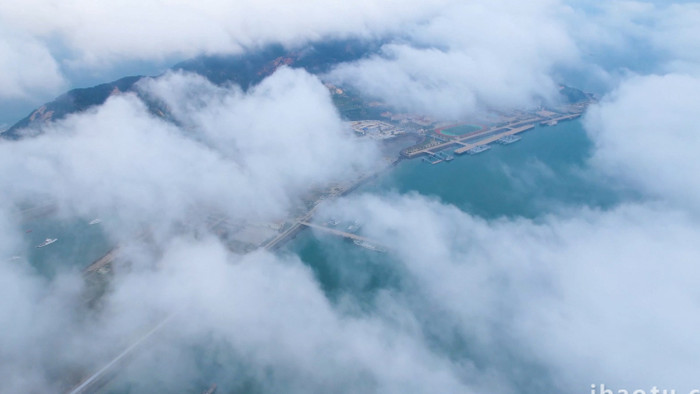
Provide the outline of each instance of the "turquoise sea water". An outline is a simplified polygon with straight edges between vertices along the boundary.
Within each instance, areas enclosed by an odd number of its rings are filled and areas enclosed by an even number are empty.
[[[453,204],[468,213],[488,219],[521,217],[538,220],[549,214],[583,205],[599,209],[608,209],[624,199],[635,198],[629,192],[613,187],[587,165],[592,147],[579,119],[554,126],[539,126],[523,134],[520,141],[507,145],[492,144],[491,150],[472,156],[456,156],[454,160],[433,165],[417,159],[402,161],[396,167],[359,188],[354,193],[397,194],[416,193],[433,197],[447,204]],[[359,247],[348,241],[304,231],[285,246],[284,252],[296,254],[313,269],[322,287],[332,299],[341,294],[350,294],[359,299],[370,297],[373,290],[399,284],[400,276],[391,267],[390,257]]]
[[[584,204],[592,207],[607,208],[617,203],[625,191],[611,188],[608,182],[601,181],[601,176],[588,168],[587,161],[591,153],[592,145],[578,119],[553,126],[539,126],[523,134],[520,141],[507,145],[491,144],[491,149],[474,156],[455,156],[455,160],[432,165],[418,160],[402,161],[396,169],[359,189],[360,192],[381,193],[394,190],[399,193],[416,192],[429,196],[434,196],[446,203],[453,204],[467,212],[487,218],[521,216],[533,219],[567,206]]]
[[[24,237],[24,250],[18,252],[18,258],[26,259],[39,275],[46,277],[52,277],[58,273],[73,270],[81,270],[103,255],[111,248],[111,244],[100,224],[89,225],[87,221],[76,219],[61,219],[51,216],[44,216],[23,222]],[[41,248],[35,247],[48,238],[57,239],[56,242]]]

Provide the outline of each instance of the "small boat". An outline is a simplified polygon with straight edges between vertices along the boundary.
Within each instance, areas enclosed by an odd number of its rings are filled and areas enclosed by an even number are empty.
[[[490,149],[490,146],[486,145],[479,145],[475,147],[467,151],[467,152],[469,155],[473,155],[481,153]]]
[[[58,240],[56,238],[52,239],[50,238],[46,238],[45,241],[35,247],[40,248],[50,245]]]
[[[102,222],[102,220],[98,218],[96,218],[89,222],[89,225],[93,225],[98,224]]]
[[[496,141],[500,143],[500,144],[507,145],[521,140],[521,137],[514,135],[507,135]]]

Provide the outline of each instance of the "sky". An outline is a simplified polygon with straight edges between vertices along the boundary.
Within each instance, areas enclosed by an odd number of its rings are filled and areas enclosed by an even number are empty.
[[[0,142],[0,256],[13,256],[25,247],[22,226],[13,213],[16,205],[49,197],[57,202],[59,217],[90,219],[119,212],[116,219],[103,224],[111,240],[122,243],[131,268],[117,271],[99,314],[88,311],[81,299],[86,286],[79,271],[66,270],[51,278],[42,277],[25,261],[0,259],[0,392],[54,392],[63,387],[61,376],[74,369],[94,370],[162,316],[174,316],[161,341],[130,371],[139,392],[138,364],[153,366],[164,391],[179,391],[202,373],[192,361],[191,346],[230,350],[231,373],[253,377],[261,392],[452,392],[479,393],[590,392],[591,384],[627,389],[673,388],[685,393],[697,387],[699,292],[697,285],[700,229],[699,124],[696,107],[700,99],[700,6],[697,2],[474,1],[303,1],[293,8],[275,1],[94,3],[92,1],[0,3],[0,107],[31,108],[88,79],[110,78],[125,68],[141,74],[161,74],[168,62],[203,54],[231,54],[273,42],[293,47],[312,40],[348,37],[387,40],[377,55],[338,66],[322,77],[284,67],[247,92],[235,86],[216,86],[197,75],[173,71],[139,82],[138,93],[114,95],[103,105],[44,126],[39,137]],[[283,219],[311,189],[376,168],[381,157],[375,144],[355,138],[333,105],[325,80],[351,87],[395,107],[454,121],[492,110],[511,110],[555,102],[560,82],[592,90],[601,98],[582,118],[594,147],[585,169],[638,192],[641,197],[602,210],[579,205],[535,220],[515,217],[487,220],[425,195],[355,194],[323,206],[318,216],[361,220],[364,234],[387,246],[402,285],[373,294],[369,308],[350,294],[331,301],[311,269],[297,255],[267,252],[232,253],[207,230],[202,212],[222,212],[235,221],[263,222]],[[152,115],[140,96],[169,107],[175,123]],[[147,243],[129,239],[146,225],[155,235]],[[467,356],[452,353],[466,342]]]

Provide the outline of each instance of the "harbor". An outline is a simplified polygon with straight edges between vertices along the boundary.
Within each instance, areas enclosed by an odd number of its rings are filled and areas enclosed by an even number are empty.
[[[561,122],[555,126],[542,126],[538,124],[524,134],[515,135],[520,138],[517,143],[503,144],[499,142],[490,144],[491,149],[475,156],[464,155],[456,158],[448,165],[428,165],[420,160],[402,160],[390,174],[384,175],[360,188],[360,192],[381,194],[390,191],[402,194],[415,193],[438,196],[443,203],[452,204],[475,215],[490,218],[496,215],[517,215],[533,217],[543,210],[541,202],[553,198],[569,201],[590,201],[592,197],[595,205],[605,204],[613,198],[609,192],[603,192],[591,185],[595,199],[580,186],[590,184],[579,177],[576,168],[584,163],[590,144],[579,120]],[[558,182],[554,185],[547,179],[531,175],[541,173],[532,168],[534,162],[546,164],[546,174],[553,170],[557,175]],[[537,182],[539,186],[535,187],[529,183],[515,182],[510,177],[521,178],[526,171],[529,175],[528,182]],[[497,199],[493,196],[504,196]]]

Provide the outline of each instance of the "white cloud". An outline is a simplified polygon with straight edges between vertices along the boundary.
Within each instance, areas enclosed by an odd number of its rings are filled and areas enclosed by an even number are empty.
[[[81,0],[64,1],[59,4],[48,0],[29,0],[21,3],[3,2],[0,6],[1,41],[0,48],[0,98],[27,98],[31,103],[47,99],[66,86],[84,82],[81,78],[88,72],[95,81],[100,73],[114,75],[116,67],[135,62],[163,64],[204,54],[231,54],[273,43],[281,43],[288,46],[299,45],[311,40],[352,36],[371,38],[386,32],[399,31],[404,21],[420,19],[433,14],[434,8],[442,3],[417,1],[409,3],[393,0],[355,2],[306,0],[289,5],[270,0],[223,1],[217,0],[163,2],[158,0],[97,3]],[[132,65],[130,73],[139,73]],[[72,79],[68,85],[64,79]]]
[[[339,67],[330,74],[330,78],[357,88],[364,93],[405,110],[419,113],[427,112],[442,118],[457,118],[473,115],[485,109],[508,109],[532,106],[543,101],[555,102],[557,83],[579,84],[581,88],[606,93],[634,73],[669,72],[698,73],[696,40],[700,17],[697,4],[660,3],[633,1],[606,2],[602,4],[572,1],[549,1],[523,2],[502,0],[493,2],[455,2],[444,7],[439,14],[419,23],[407,25],[401,40],[385,46],[382,54]]]
[[[0,161],[6,173],[1,182],[3,213],[10,213],[13,205],[45,195],[57,201],[61,217],[110,217],[102,224],[112,239],[123,243],[123,253],[132,257],[133,270],[115,280],[114,295],[106,297],[111,308],[96,316],[84,306],[84,284],[79,272],[60,272],[55,279],[42,278],[25,262],[6,259],[23,248],[20,226],[9,219],[3,223],[0,247],[1,294],[0,321],[6,325],[0,344],[9,357],[0,362],[0,391],[58,392],[76,371],[90,371],[123,348],[161,312],[174,311],[184,296],[199,294],[207,299],[192,299],[196,313],[215,313],[203,302],[221,294],[227,281],[235,276],[244,283],[228,290],[238,297],[247,277],[223,266],[224,260],[239,259],[225,254],[222,245],[210,242],[179,248],[161,262],[164,272],[150,270],[160,258],[149,249],[128,244],[130,237],[146,225],[153,233],[156,246],[167,248],[180,222],[196,227],[210,211],[225,214],[236,222],[269,220],[285,218],[293,204],[314,187],[356,176],[359,171],[375,166],[377,157],[374,145],[354,139],[339,118],[327,90],[318,79],[301,70],[281,69],[245,94],[238,87],[217,88],[199,76],[178,73],[142,83],[141,92],[166,104],[172,103],[172,114],[181,121],[182,127],[152,115],[134,93],[114,95],[104,105],[44,127],[43,134],[14,142],[0,141]],[[312,289],[313,305],[297,305],[312,310],[325,301],[318,291]],[[251,260],[263,260],[259,266],[267,271],[275,258],[255,256]],[[294,286],[289,286],[284,293],[270,296],[293,298]],[[222,273],[217,282],[222,286],[212,287],[210,274]],[[200,252],[207,252],[194,262],[186,260]],[[327,319],[337,319],[327,308],[318,312],[331,315]],[[276,323],[281,316],[269,315]],[[142,297],[152,291],[148,301]],[[308,287],[311,280],[299,284]]]
[[[700,197],[700,183],[696,181],[699,168],[696,154],[700,146],[700,133],[696,105],[700,97],[700,79],[688,75],[669,74],[662,76],[648,76],[631,78],[597,106],[592,109],[586,120],[586,126],[596,146],[593,160],[600,168],[640,187],[652,194],[697,210],[697,202]]]
[[[449,371],[449,361],[435,357],[422,341],[416,339],[413,332],[388,326],[386,322],[372,316],[358,316],[346,315],[331,305],[308,268],[295,258],[281,259],[267,253],[255,253],[244,256],[231,256],[216,241],[203,242],[177,241],[170,245],[169,251],[163,258],[164,270],[145,277],[131,275],[125,278],[112,300],[115,308],[145,304],[157,310],[171,310],[178,306],[184,306],[170,329],[172,341],[166,341],[163,347],[175,352],[184,351],[188,343],[201,341],[212,336],[243,358],[249,374],[261,379],[259,383],[266,392],[372,391],[385,392],[431,392],[436,388],[446,391],[468,392],[468,386]],[[165,383],[166,387],[175,388],[205,372],[197,369],[184,372],[185,376],[174,377],[175,381]],[[142,384],[154,380],[137,372]],[[170,362],[162,371],[177,367],[178,362]],[[271,375],[264,371],[276,371]]]
[[[394,0],[353,2],[308,0],[285,6],[275,1],[246,1],[228,2],[216,0],[195,1],[171,1],[166,4],[159,1],[130,1],[118,3],[96,3],[79,0],[66,1],[59,5],[43,0],[32,0],[21,5],[6,3],[0,6],[0,17],[6,25],[40,37],[58,36],[75,53],[79,62],[90,64],[113,61],[125,57],[140,59],[156,59],[167,55],[192,56],[200,53],[235,52],[242,48],[273,42],[293,44],[330,35],[340,36],[350,34],[369,35],[398,28],[404,20],[431,14],[432,5],[425,2],[399,2]]]
[[[443,115],[454,116],[471,112],[483,106],[502,107],[528,105],[534,100],[551,97],[562,68],[577,70],[592,81],[603,80],[606,89],[614,86],[626,69],[662,67],[669,71],[687,69],[690,61],[696,60],[693,49],[698,16],[697,4],[658,4],[646,2],[618,1],[597,5],[576,1],[541,0],[524,3],[511,0],[461,2],[452,0],[399,2],[395,0],[353,2],[306,0],[288,7],[272,0],[225,2],[214,0],[186,2],[135,1],[99,4],[80,0],[63,1],[60,5],[44,0],[31,0],[20,3],[6,2],[0,6],[0,13],[6,45],[5,58],[11,59],[24,52],[32,56],[1,63],[0,74],[10,75],[4,85],[21,94],[44,98],[63,81],[60,68],[73,70],[69,73],[112,71],[116,65],[132,61],[160,62],[192,57],[204,53],[234,53],[272,43],[294,46],[312,40],[348,37],[392,37],[398,41],[385,48],[385,55],[344,69],[337,77],[367,89],[369,94],[388,99],[405,108],[426,108]],[[397,99],[391,89],[398,87],[402,99]]]
[[[333,216],[361,220],[365,235],[387,246],[396,254],[406,276],[403,281],[413,285],[406,287],[402,304],[426,331],[437,332],[439,339],[448,343],[455,334],[469,344],[470,353],[461,355],[497,372],[502,382],[507,382],[515,392],[534,392],[541,383],[540,391],[571,392],[588,390],[593,383],[623,388],[659,386],[690,390],[696,382],[692,361],[700,346],[693,329],[698,323],[698,291],[691,280],[699,274],[696,262],[700,255],[693,242],[700,234],[698,223],[684,213],[640,205],[622,206],[606,212],[580,210],[567,217],[549,217],[539,224],[528,220],[506,220],[487,222],[448,206],[417,196],[362,196],[332,207]],[[519,377],[515,370],[530,371]]]
[[[382,55],[339,67],[329,75],[332,80],[351,85],[371,96],[377,97],[402,109],[420,113],[428,113],[444,118],[459,118],[486,109],[506,109],[529,106],[541,100],[555,101],[557,86],[551,75],[554,66],[577,61],[577,49],[560,17],[567,10],[555,1],[528,2],[499,1],[458,3],[444,9],[440,16],[412,27],[407,33],[410,43],[385,45]]]
[[[60,68],[45,45],[40,41],[28,36],[20,34],[10,34],[4,27],[0,32],[0,100],[18,99],[23,100],[29,99],[36,95],[54,94],[60,89],[65,88],[66,82],[63,78]]]
[[[352,138],[340,120],[326,88],[315,78],[303,71],[282,69],[245,95],[236,86],[230,89],[218,88],[198,76],[179,74],[167,75],[161,79],[144,83],[144,90],[183,107],[172,106],[175,117],[183,117],[184,127],[180,128],[151,114],[134,94],[119,95],[111,98],[102,106],[83,114],[78,114],[46,127],[45,135],[17,142],[0,144],[3,166],[12,176],[3,178],[3,187],[13,199],[44,193],[56,198],[63,207],[87,217],[98,214],[107,215],[118,209],[128,220],[138,219],[142,223],[184,220],[195,208],[204,206],[237,217],[269,219],[282,217],[291,204],[308,190],[331,180],[346,179],[373,166],[376,157],[372,146]],[[195,88],[197,94],[189,94]]]
[[[700,4],[694,3],[686,4],[672,4],[662,11],[656,26],[653,30],[652,43],[669,57],[666,67],[667,71],[694,72],[696,76],[700,71],[698,67],[700,60],[700,44],[696,38],[700,35]]]

